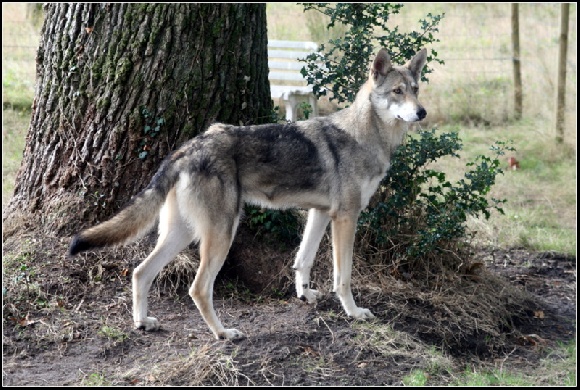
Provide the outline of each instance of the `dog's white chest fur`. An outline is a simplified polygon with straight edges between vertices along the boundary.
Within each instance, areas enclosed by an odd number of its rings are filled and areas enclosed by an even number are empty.
[[[361,209],[366,208],[372,196],[375,192],[384,176],[384,172],[383,174],[369,179],[364,181],[361,186]],[[388,166],[385,170],[385,173],[388,169]]]

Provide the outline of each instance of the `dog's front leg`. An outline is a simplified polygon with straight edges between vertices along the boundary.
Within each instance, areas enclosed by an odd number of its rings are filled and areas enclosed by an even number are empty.
[[[375,317],[370,310],[356,306],[351,289],[351,281],[353,249],[357,219],[358,215],[340,214],[333,218],[331,226],[332,230],[334,269],[334,290],[341,302],[347,314],[352,317],[359,319],[366,319]]]
[[[315,303],[319,292],[310,288],[310,274],[316,254],[321,240],[325,233],[330,218],[326,213],[316,209],[310,209],[302,241],[293,267],[296,271],[296,290],[298,298],[305,300],[309,303]]]

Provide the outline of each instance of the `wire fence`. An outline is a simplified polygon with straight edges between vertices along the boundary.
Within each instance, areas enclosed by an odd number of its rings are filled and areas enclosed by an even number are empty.
[[[418,20],[424,18],[427,13],[437,14],[446,13],[435,36],[441,41],[433,45],[444,65],[433,64],[434,72],[429,75],[430,82],[423,87],[422,97],[429,108],[429,117],[435,121],[470,121],[487,124],[499,124],[514,118],[514,96],[511,14],[511,3],[491,4],[433,4],[421,4],[411,3],[405,6],[411,10],[392,17],[393,25],[400,26],[400,31],[405,32],[405,26],[415,30],[418,26]],[[520,5],[520,40],[523,89],[523,117],[544,118],[548,124],[554,116],[557,73],[558,43],[560,32],[559,4],[532,3]],[[33,25],[25,12],[14,13],[9,17],[5,17],[5,3],[3,3],[3,34],[2,38],[3,64],[3,88],[10,83],[19,83],[28,88],[34,83],[35,71],[35,53],[38,46],[39,24]],[[568,45],[566,99],[566,121],[567,133],[576,134],[577,36],[576,5],[571,8]],[[295,29],[300,29],[300,19],[291,18]],[[289,39],[285,36],[270,36],[270,39]]]
[[[436,107],[434,114],[443,119],[465,119],[486,123],[497,124],[514,118],[514,61],[512,36],[511,3],[498,4],[471,4],[469,8],[456,4],[442,5],[445,16],[442,20],[437,38],[441,41],[434,46],[445,65],[434,65],[435,71],[428,86],[429,107]],[[554,116],[557,73],[558,45],[560,33],[560,4],[519,4],[520,57],[523,86],[523,117],[543,118],[549,123]],[[576,38],[577,24],[575,12],[570,17],[567,69],[566,107],[568,127],[575,135],[576,121],[576,87],[577,81]],[[408,18],[400,24],[417,25],[417,21]]]

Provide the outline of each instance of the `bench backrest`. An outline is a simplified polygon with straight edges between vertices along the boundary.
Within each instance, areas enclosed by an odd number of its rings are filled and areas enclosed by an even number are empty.
[[[269,79],[272,85],[307,85],[300,71],[306,64],[297,60],[303,59],[310,54],[318,50],[318,45],[314,42],[271,40],[268,43],[268,53]]]

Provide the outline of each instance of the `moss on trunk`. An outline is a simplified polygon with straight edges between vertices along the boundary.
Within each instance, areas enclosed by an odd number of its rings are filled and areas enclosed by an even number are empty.
[[[166,154],[216,121],[239,124],[263,123],[269,120],[272,107],[268,81],[266,19],[265,4],[186,4],[50,3],[47,8],[37,59],[37,85],[28,137],[22,165],[16,180],[14,197],[3,218],[18,211],[46,215],[57,230],[72,225],[77,229],[108,217],[145,186]]]

